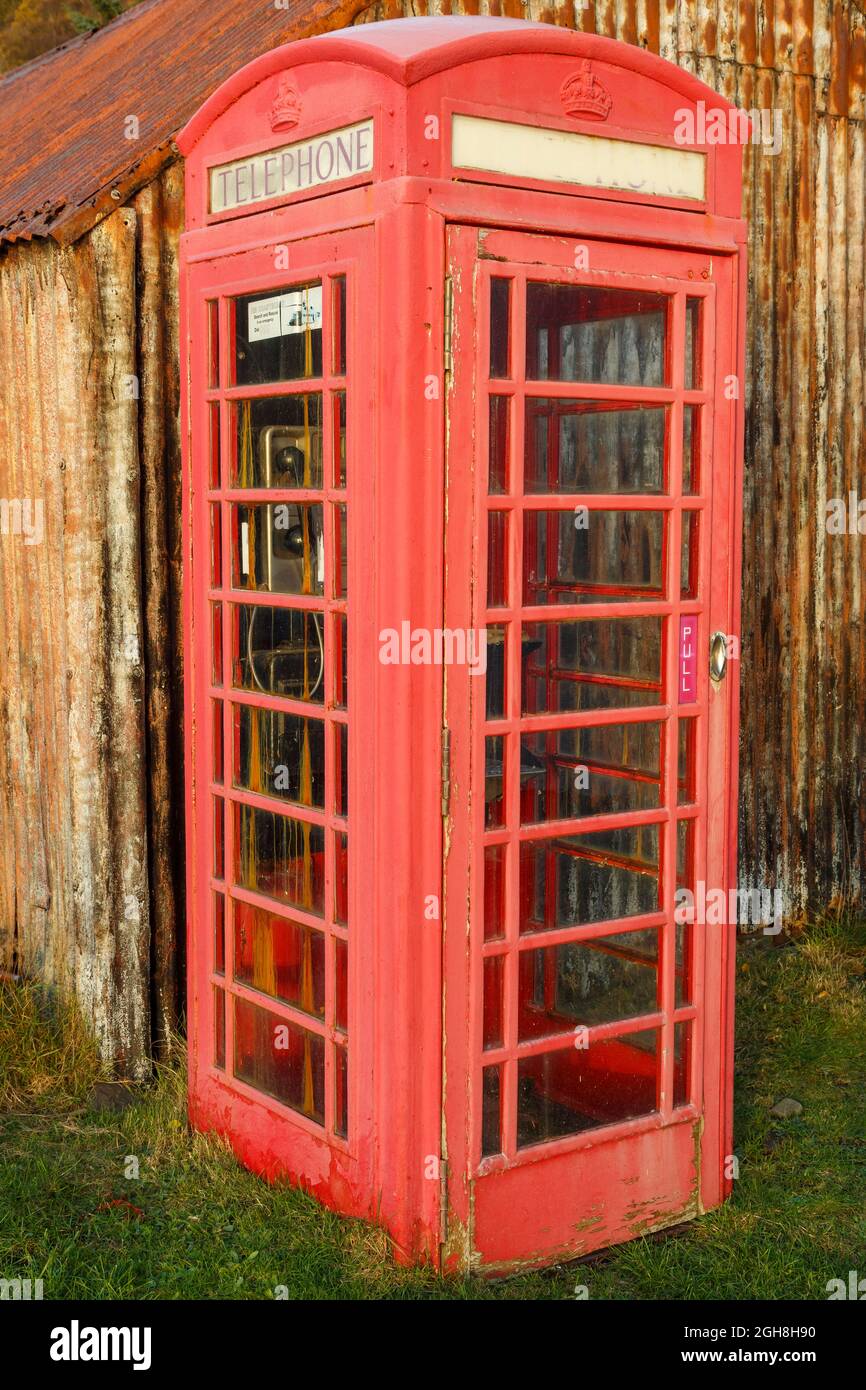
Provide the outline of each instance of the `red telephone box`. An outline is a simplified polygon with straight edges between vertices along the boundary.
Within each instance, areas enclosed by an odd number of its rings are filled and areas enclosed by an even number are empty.
[[[730,1188],[734,926],[704,925],[677,892],[728,891],[735,882],[737,676],[723,670],[738,630],[745,238],[735,109],[689,74],[635,47],[559,28],[506,20],[438,18],[365,25],[270,51],[225,82],[186,127],[187,229],[181,242],[184,385],[190,1094],[193,1123],[223,1132],[250,1168],[300,1184],[334,1208],[384,1223],[401,1257],[499,1271],[575,1255],[680,1221],[721,1202]]]

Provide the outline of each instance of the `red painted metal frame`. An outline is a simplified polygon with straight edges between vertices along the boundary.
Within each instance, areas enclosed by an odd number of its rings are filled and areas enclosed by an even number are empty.
[[[682,609],[699,615],[704,631],[738,632],[741,402],[724,399],[723,381],[743,370],[744,309],[739,150],[722,145],[707,149],[707,199],[703,210],[587,189],[454,177],[448,134],[455,109],[593,133],[597,126],[563,120],[558,90],[577,62],[590,58],[616,102],[616,128],[630,138],[670,144],[675,111],[700,100],[729,106],[690,75],[634,48],[546,26],[487,20],[418,20],[366,26],[271,51],[223,84],[178,139],[187,160],[187,230],[182,239],[185,621],[191,1119],[227,1135],[242,1160],[268,1177],[288,1176],[339,1210],[384,1223],[401,1258],[503,1269],[606,1243],[717,1203],[727,1193],[720,1157],[731,1150],[732,932],[708,946],[702,998],[675,1017],[707,1020],[693,1047],[691,1104],[671,1115],[671,1048],[665,1055],[660,1117],[565,1140],[480,1163],[477,1140],[481,951],[469,946],[479,923],[477,787],[483,784],[483,682],[454,667],[386,665],[378,661],[380,632],[409,620],[416,629],[481,623],[488,504],[483,477],[486,420],[473,398],[486,395],[486,309],[479,288],[492,273],[572,281],[574,240],[594,246],[593,270],[635,285],[661,276],[676,298],[673,362],[682,346],[684,296],[696,294],[715,304],[715,338],[703,337],[714,376],[694,398],[713,403],[712,488],[684,505],[704,513],[699,595]],[[320,1127],[213,1067],[210,812],[211,795],[271,808],[268,799],[212,784],[210,700],[225,699],[224,756],[233,748],[228,715],[229,636],[223,641],[223,693],[211,686],[207,416],[210,400],[317,389],[313,382],[213,392],[206,379],[205,302],[256,288],[278,288],[346,273],[349,292],[348,536],[349,700],[345,716],[327,702],[320,716],[349,726],[349,929],[326,923],[329,958],[335,940],[349,938],[350,1119],[348,1141]],[[207,211],[207,167],[369,117],[376,123],[373,179],[214,219]],[[709,825],[695,872],[721,888],[735,883],[737,675],[713,688],[701,662],[695,715],[707,730],[694,804],[675,813]],[[679,523],[675,489],[651,500],[620,496],[580,499],[591,506],[668,512],[667,599],[557,609],[556,617],[678,613]],[[592,716],[520,715],[515,706],[497,726],[514,747],[522,730],[674,717],[664,700],[657,705]],[[662,399],[681,420],[682,379],[654,392],[543,382],[538,396]],[[286,70],[300,95],[301,121],[290,135],[273,133],[266,117]],[[449,258],[455,289],[452,381],[443,381],[445,279]],[[517,826],[514,780],[509,830],[487,834],[487,841],[552,837],[563,825]],[[331,1039],[336,1035],[329,984],[322,1025],[268,1000],[269,1009]],[[662,872],[666,902],[646,923],[669,924],[675,845],[669,834]],[[278,804],[272,808],[335,830],[330,776],[324,814]],[[441,815],[443,728],[451,737],[451,814]],[[514,492],[494,502],[499,511],[563,504]],[[676,791],[676,744],[668,740],[664,764],[665,804]],[[634,1175],[652,1174],[646,1210],[636,1215]],[[670,1038],[672,973],[664,966],[663,1036]],[[340,609],[339,602],[267,598],[269,604]],[[512,535],[511,596],[516,599],[520,551]],[[676,649],[668,642],[664,660],[669,690],[676,673]],[[624,818],[669,825],[666,809]],[[430,113],[439,116],[440,138],[426,138]],[[288,248],[288,270],[276,268],[275,248]],[[252,904],[255,894],[227,885],[228,894]],[[584,827],[599,830],[617,819],[596,817]],[[302,708],[256,696],[259,706]],[[221,560],[230,563],[227,518]]]

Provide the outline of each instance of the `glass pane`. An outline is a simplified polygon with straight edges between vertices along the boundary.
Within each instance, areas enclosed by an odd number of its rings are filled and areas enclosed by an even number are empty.
[[[225,899],[223,893],[213,893],[214,924],[214,969],[217,974],[225,974]]]
[[[271,289],[231,300],[232,319],[235,334],[233,385],[259,384],[320,376],[322,372],[322,288],[320,282],[306,286],[276,291]]]
[[[336,815],[344,817],[348,815],[348,726],[344,724],[334,724],[333,729],[335,762],[334,775],[334,793],[335,797],[334,810]]]
[[[683,511],[682,516],[681,557],[681,598],[696,598],[698,594],[698,574],[699,552],[698,548],[699,526],[699,513],[694,511]]]
[[[523,598],[526,606],[561,603],[615,602],[662,598],[663,590],[664,513],[645,511],[604,511],[581,508],[568,511],[527,511],[524,515]]]
[[[233,685],[238,688],[322,704],[324,697],[324,613],[300,609],[283,609],[237,604],[232,606],[232,647]]]
[[[214,1064],[221,1069],[225,1068],[226,1031],[225,1008],[225,994],[223,989],[215,986],[213,990],[214,1012]]]
[[[657,723],[638,723],[546,732],[524,735],[521,742],[521,822],[529,823],[657,808],[662,804],[661,725]]]
[[[207,370],[207,385],[209,389],[219,388],[219,305],[218,301],[208,301],[206,306],[207,316],[207,335],[208,347]]]
[[[240,401],[232,404],[232,436],[234,443],[232,485],[241,488],[317,489],[322,487],[322,398],[319,393]]]
[[[348,1061],[346,1048],[339,1046],[335,1046],[335,1119],[334,1123],[335,1133],[346,1139],[348,1132]]]
[[[482,1096],[482,1158],[501,1152],[500,1088],[500,1066],[493,1066],[483,1069]]]
[[[213,402],[208,407],[209,449],[209,486],[213,489],[219,488],[221,479],[220,466],[220,408],[218,402]]]
[[[299,821],[277,813],[235,803],[235,881],[242,886],[291,905],[320,914],[324,909],[324,832],[322,827]]]
[[[685,389],[695,389],[701,386],[700,364],[701,344],[701,298],[689,297],[686,302],[685,345],[685,358],[684,381]]]
[[[659,910],[659,828],[652,824],[528,842],[521,844],[520,875],[521,932],[569,927],[625,918]]]
[[[507,378],[509,374],[510,302],[511,280],[492,277],[490,287],[491,298],[490,305],[490,376],[494,378]]]
[[[644,291],[533,282],[527,283],[526,379],[654,386],[664,385],[666,328],[668,297]]]
[[[348,836],[344,833],[336,833],[335,841],[334,917],[337,922],[346,926],[348,922]]]
[[[494,829],[505,824],[504,778],[505,740],[500,736],[488,736],[485,741],[485,829]]]
[[[524,624],[522,642],[523,688],[523,712],[527,714],[659,704],[662,696],[661,639],[661,617],[565,620]],[[488,656],[488,684],[490,663]]]
[[[679,1009],[692,1003],[694,932],[690,923],[676,923],[675,968],[675,1007]]]
[[[692,1025],[686,1021],[674,1025],[674,1065],[673,1106],[678,1107],[688,1104],[689,1099],[689,1079]]]
[[[332,402],[334,474],[334,486],[339,489],[345,489],[347,484],[346,455],[346,392],[338,392],[333,394]]]
[[[486,649],[487,668],[486,675],[486,719],[504,718],[505,700],[506,637],[506,628],[502,626],[491,626],[487,628]]]
[[[347,1031],[348,1023],[348,946],[346,942],[339,938],[334,937],[335,965],[335,1013],[334,1020],[336,1028]]]
[[[485,1049],[503,1045],[503,985],[505,958],[500,955],[484,959],[483,1000],[483,1045]]]
[[[662,406],[616,405],[587,401],[528,398],[525,403],[525,438],[524,489],[526,493],[629,493],[662,494],[665,486],[665,443],[667,408]]]
[[[501,939],[504,935],[504,909],[506,846],[502,845],[485,846],[484,855],[484,940]]]
[[[332,315],[333,349],[332,360],[334,375],[341,376],[346,374],[346,276],[342,275],[334,278],[332,282]]]
[[[509,477],[510,399],[503,396],[491,396],[489,404],[489,475],[488,490],[490,494],[503,494],[508,491]]]
[[[683,444],[682,448],[683,482],[682,491],[685,496],[696,495],[700,490],[699,467],[699,454],[700,450],[699,433],[700,407],[687,405],[684,407],[683,426]]]
[[[651,1113],[656,1110],[658,1030],[645,1030],[620,1038],[600,1041],[585,1049],[571,1047],[522,1060],[518,1064],[518,1147],[522,1148]]]
[[[223,701],[211,700],[212,744],[213,763],[212,770],[212,780],[217,783],[222,783],[224,775],[223,708]]]
[[[324,809],[325,785],[324,726],[321,720],[309,719],[294,714],[237,704],[234,711],[235,786],[260,794],[274,796],[306,806]]]
[[[292,503],[232,505],[230,518],[232,545],[232,584],[234,588],[287,594],[320,596],[324,593],[325,563],[322,503]]]
[[[213,796],[212,800],[213,816],[213,873],[215,878],[223,879],[225,875],[225,826],[224,801],[222,797]]]
[[[218,602],[211,602],[212,651],[212,682],[214,686],[222,686],[223,680],[222,604]]]
[[[222,543],[221,510],[220,504],[211,504],[209,508],[210,526],[211,574],[211,587],[220,588],[222,581]]]
[[[508,526],[508,512],[490,512],[488,516],[487,598],[488,607],[501,607],[507,604]]]
[[[335,642],[334,647],[334,697],[336,708],[345,709],[347,705],[347,618],[345,614],[336,614],[334,621]]]
[[[680,719],[678,731],[678,780],[677,803],[681,805],[693,803],[695,797],[695,777],[696,735],[697,725],[695,719]]]
[[[234,1001],[234,1070],[236,1077],[321,1124],[324,1118],[324,1042],[321,1038],[247,1000],[237,997]]]
[[[333,508],[334,532],[333,599],[345,599],[347,595],[347,511],[345,503],[338,503]]]
[[[595,1026],[655,1013],[658,1007],[658,933],[656,928],[613,935],[592,941],[579,942],[520,953],[519,1006],[519,1042],[569,1032],[578,1026]]]
[[[234,900],[235,978],[240,982],[322,1019],[325,1008],[325,950],[323,933],[263,909]]]
[[[694,820],[689,819],[677,821],[677,889],[687,889],[694,894]]]

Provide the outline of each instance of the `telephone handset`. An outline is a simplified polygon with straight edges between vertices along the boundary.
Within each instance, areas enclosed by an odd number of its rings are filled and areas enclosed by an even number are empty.
[[[292,502],[266,503],[263,554],[257,555],[256,568],[263,567],[265,586],[269,592],[300,594],[324,590],[324,541],[321,506]],[[316,435],[298,426],[272,425],[262,427],[258,433],[259,473],[264,488],[303,488],[306,457],[303,444],[315,440]],[[314,698],[324,677],[324,651],[322,622],[319,614],[285,610],[283,617],[289,628],[287,647],[301,649],[305,644],[304,633],[307,617],[312,620],[318,648],[318,671],[312,688],[306,691],[306,699]],[[247,650],[248,666],[256,685],[265,693],[274,693],[262,681],[256,668],[254,646],[254,630],[258,609],[252,609],[247,632]]]

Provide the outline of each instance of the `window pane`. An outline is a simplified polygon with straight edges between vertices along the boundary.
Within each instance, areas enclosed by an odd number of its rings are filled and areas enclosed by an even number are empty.
[[[682,463],[683,480],[682,491],[685,496],[698,494],[700,490],[699,461],[700,407],[687,404],[684,408],[683,427]]]
[[[500,1088],[500,1066],[486,1067],[483,1072],[482,1097],[482,1158],[501,1152]]]
[[[333,394],[332,402],[334,473],[334,487],[343,490],[347,484],[346,451],[346,392],[338,392]]]
[[[508,279],[492,278],[490,288],[491,295],[490,334],[490,376],[496,378],[507,378],[509,374],[510,297],[511,283]]]
[[[609,511],[580,508],[568,511],[527,511],[524,516],[523,596],[525,606],[561,603],[619,602],[640,599],[660,599],[663,595],[663,553],[665,518],[662,512],[638,511]]]
[[[484,962],[483,1033],[483,1045],[485,1049],[503,1045],[503,986],[505,958],[500,955],[486,958]]]
[[[494,829],[503,825],[505,821],[505,795],[504,778],[505,740],[500,736],[488,736],[485,740],[485,829]]]
[[[321,1038],[245,999],[234,998],[234,1072],[239,1079],[321,1124],[324,1118],[324,1044]]]
[[[214,969],[217,974],[225,974],[225,896],[221,893],[214,893],[212,898],[214,915]]]
[[[522,642],[523,686],[523,710],[526,714],[659,704],[662,693],[661,660],[661,617],[553,621],[524,624]],[[491,657],[488,653],[488,683]]]
[[[214,1014],[214,1064],[221,1069],[225,1068],[226,1025],[225,1014],[225,994],[223,989],[215,986],[213,990]]]
[[[238,688],[322,704],[323,700],[324,648],[324,613],[300,609],[284,609],[236,604],[232,606],[232,651],[233,685]]]
[[[527,398],[525,405],[525,467],[524,488],[527,493],[630,493],[661,494],[665,486],[665,443],[667,407],[620,405],[565,399]]]
[[[232,568],[232,584],[234,588],[298,595],[321,596],[324,592],[324,548],[322,503],[281,503],[272,504],[240,505],[231,507]]]
[[[334,374],[338,376],[345,375],[346,369],[346,276],[342,275],[334,278],[332,282],[333,368]]]
[[[207,333],[208,337],[207,382],[208,388],[213,389],[219,386],[219,304],[217,300],[207,302]]]
[[[486,645],[486,718],[491,719],[504,717],[505,699],[506,636],[507,629],[503,626],[491,626],[487,628]]]
[[[508,577],[507,573],[508,557],[508,512],[489,512],[488,517],[487,597],[488,607],[501,607],[506,605],[508,592]]]
[[[324,809],[325,781],[324,726],[321,720],[309,719],[293,714],[236,704],[234,708],[234,744],[236,763],[234,784],[243,789],[313,807]]]
[[[235,977],[238,981],[317,1017],[323,1018],[325,1007],[325,953],[323,933],[274,913],[234,900]]]
[[[508,491],[509,481],[510,398],[502,396],[491,396],[489,404],[489,473],[488,490],[490,494],[503,494]]]
[[[573,381],[654,386],[664,385],[666,331],[668,296],[642,291],[532,282],[527,285],[526,360],[526,379]]]
[[[484,856],[484,940],[501,939],[504,934],[504,910],[506,845],[493,845],[485,847]]]
[[[685,358],[684,381],[685,389],[695,389],[701,386],[700,364],[701,343],[701,298],[689,297],[686,302],[685,345]]]
[[[652,824],[522,843],[520,865],[521,932],[571,927],[638,915],[659,910],[659,828]]]
[[[518,1148],[575,1134],[590,1129],[653,1113],[657,1104],[657,1072],[658,1030],[647,1030],[597,1042],[587,1049],[569,1048],[521,1060],[518,1065]]]
[[[232,463],[232,483],[240,488],[318,489],[322,487],[322,398],[319,393],[240,401],[232,404],[232,436],[234,443],[234,457]]]
[[[335,1046],[335,1133],[346,1139],[348,1132],[348,1061],[346,1048],[339,1046]]]
[[[555,731],[524,735],[521,742],[521,818],[524,823],[540,823],[546,821],[657,808],[662,803],[661,724],[640,723]]]
[[[324,908],[324,832],[322,827],[299,821],[277,813],[235,803],[235,882],[246,888],[311,912],[322,913]]]
[[[594,1026],[654,1013],[658,1010],[657,929],[650,929],[520,953],[519,1042],[569,1032],[580,1026]]]
[[[234,385],[258,384],[319,376],[322,371],[322,288],[320,282],[306,286],[276,291],[272,289],[236,298],[231,303],[234,332]]]
[[[699,513],[694,511],[682,511],[681,559],[681,598],[696,598],[698,591],[698,571],[699,553],[698,548],[699,526]]]

